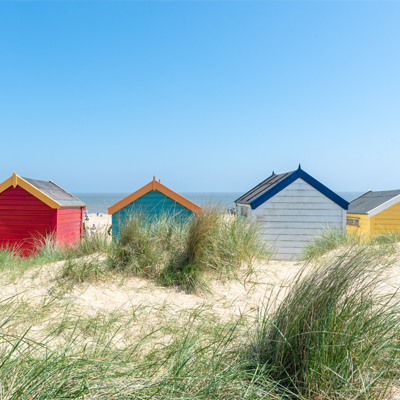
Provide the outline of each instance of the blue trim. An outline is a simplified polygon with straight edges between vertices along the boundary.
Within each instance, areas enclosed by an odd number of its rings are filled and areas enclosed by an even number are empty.
[[[308,184],[347,211],[350,202],[348,202],[311,176],[301,169],[299,165],[299,169],[295,171],[263,194],[262,194],[251,202],[250,203],[251,209],[255,209],[268,200],[284,189],[292,183],[299,178],[303,179]]]
[[[337,204],[344,209],[347,210],[349,205],[349,202],[348,202],[331,190],[311,176],[304,171],[300,170],[299,178],[303,179],[306,182],[319,191],[328,198]]]
[[[250,203],[251,209],[255,209],[257,208],[266,201],[268,200],[292,183],[297,179],[298,179],[297,172],[298,171],[294,171],[294,172],[278,183],[270,189],[265,192],[251,202]]]

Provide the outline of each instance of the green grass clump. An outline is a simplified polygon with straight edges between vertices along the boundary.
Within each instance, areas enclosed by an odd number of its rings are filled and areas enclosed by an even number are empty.
[[[370,239],[370,243],[373,245],[395,245],[399,243],[400,243],[400,231],[393,230],[395,231],[386,231],[375,235]]]
[[[63,265],[60,272],[59,277],[62,281],[68,281],[74,283],[93,282],[110,275],[109,272],[106,268],[104,262],[99,261],[98,259],[88,260],[78,260],[68,259]]]
[[[322,256],[336,249],[354,246],[369,246],[370,250],[378,253],[387,254],[394,254],[398,249],[398,243],[400,243],[400,231],[387,231],[372,235],[369,237],[363,237],[359,234],[355,233],[350,233],[336,229],[326,229],[318,236],[307,244],[303,249],[300,259],[302,261],[310,262],[312,260],[317,260]]]
[[[261,316],[248,353],[252,370],[264,368],[268,371],[268,377],[289,389],[300,398],[347,399],[382,399],[389,384],[399,377],[400,345],[400,306],[398,293],[388,294],[381,290],[387,281],[386,273],[392,264],[381,256],[365,247],[350,249],[334,259],[323,261],[313,268],[305,266],[291,285],[291,288],[282,302],[278,305],[275,296]]]
[[[266,243],[261,238],[259,234],[259,228],[257,224],[246,219],[239,219],[227,216],[217,207],[205,207],[198,216],[190,221],[185,235],[179,246],[175,250],[161,276],[160,281],[168,285],[177,285],[189,291],[204,290],[208,289],[206,274],[222,277],[234,277],[243,265],[250,271],[254,261],[270,259],[271,253]]]
[[[338,248],[346,246],[351,246],[361,244],[362,241],[360,236],[356,234],[350,234],[345,231],[337,229],[333,229],[329,228],[323,231],[322,234],[311,241],[305,246],[302,252],[301,260],[308,262],[314,259],[316,259],[329,252]]]
[[[208,290],[206,279],[210,274],[224,279],[236,276],[239,269],[244,266],[250,271],[253,263],[258,260],[266,260],[271,256],[271,252],[266,243],[260,237],[258,224],[244,219],[238,219],[226,215],[217,207],[208,206],[204,208],[199,215],[183,221],[179,219],[165,215],[157,218],[148,218],[142,214],[132,214],[129,218],[119,225],[119,234],[113,241],[113,245],[109,255],[109,265],[120,272],[153,279],[164,285],[178,286],[189,291]]]
[[[108,253],[111,245],[111,238],[105,230],[99,229],[96,235],[92,235],[91,238],[85,237],[77,243],[71,246],[63,247],[61,249],[64,254],[64,259],[66,258],[81,257],[94,254],[104,254]]]
[[[185,225],[181,226],[179,222],[172,217],[166,216],[161,216],[157,219],[149,218],[145,215],[140,213],[136,213],[131,215],[125,220],[119,224],[119,231],[118,236],[113,239],[113,244],[109,254],[109,263],[110,267],[122,273],[149,278],[158,278],[165,261],[180,239],[181,232],[185,229]]]
[[[30,242],[33,250],[29,256],[17,246],[10,248],[0,249],[0,270],[6,270],[15,274],[22,273],[27,269],[34,266],[39,266],[57,261],[72,260],[86,256],[96,254],[100,255],[108,252],[111,245],[110,237],[104,232],[100,232],[91,238],[84,238],[80,241],[72,245],[67,246],[58,244],[53,235],[32,237]]]
[[[17,246],[0,249],[0,270],[9,271],[15,274],[20,273],[33,266],[38,265],[42,265],[51,262],[59,261],[65,259],[65,254],[64,250],[56,245],[54,240],[51,236],[44,238],[32,238],[32,246],[36,249],[32,255],[28,256]]]

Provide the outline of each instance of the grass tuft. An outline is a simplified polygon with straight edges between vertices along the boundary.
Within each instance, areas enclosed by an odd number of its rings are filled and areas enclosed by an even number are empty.
[[[105,267],[104,262],[99,261],[98,259],[88,260],[78,260],[68,259],[63,265],[59,277],[61,280],[68,281],[75,283],[91,282],[96,281],[109,275],[109,271]]]
[[[109,263],[112,269],[118,270],[122,273],[149,278],[157,278],[165,260],[176,245],[174,241],[179,240],[180,233],[183,229],[178,222],[174,218],[166,216],[161,216],[156,219],[151,219],[140,213],[133,214],[119,225],[119,232],[118,237],[114,238],[112,247],[109,253]]]
[[[239,269],[244,266],[250,273],[253,262],[270,259],[271,251],[259,235],[259,228],[257,224],[248,220],[234,218],[226,215],[217,207],[203,207],[200,214],[189,223],[186,234],[182,243],[173,253],[160,278],[161,282],[167,285],[177,285],[189,291],[208,290],[207,276],[215,276],[228,278],[236,277]]]
[[[371,244],[374,245],[397,245],[400,241],[400,231],[384,231],[384,232],[374,235],[370,240]]]
[[[317,237],[308,243],[304,248],[301,257],[302,261],[310,262],[311,260],[316,259],[331,251],[342,247],[358,245],[362,243],[362,240],[360,236],[356,234],[350,234],[341,230],[335,229],[327,228]]]
[[[307,398],[350,399],[380,399],[384,397],[388,384],[399,375],[400,348],[399,344],[400,330],[400,305],[398,292],[387,294],[381,290],[387,283],[387,272],[392,263],[366,247],[360,248],[356,247],[343,253],[334,259],[323,261],[314,268],[307,264],[295,279],[283,301],[278,306],[276,297],[269,303],[259,319],[257,328],[252,340],[248,355],[252,369],[265,368],[268,372],[268,377],[284,386],[302,398]]]

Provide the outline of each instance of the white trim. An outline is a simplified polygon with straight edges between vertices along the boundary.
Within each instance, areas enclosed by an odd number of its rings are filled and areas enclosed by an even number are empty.
[[[369,217],[372,217],[383,211],[397,203],[400,202],[400,195],[397,196],[386,202],[371,210],[367,213]]]

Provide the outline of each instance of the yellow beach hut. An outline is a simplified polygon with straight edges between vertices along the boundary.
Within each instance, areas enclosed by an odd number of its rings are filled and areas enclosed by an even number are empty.
[[[380,191],[369,191],[349,203],[347,214],[347,232],[352,234],[355,233],[366,237],[375,234],[400,230],[400,190]]]

